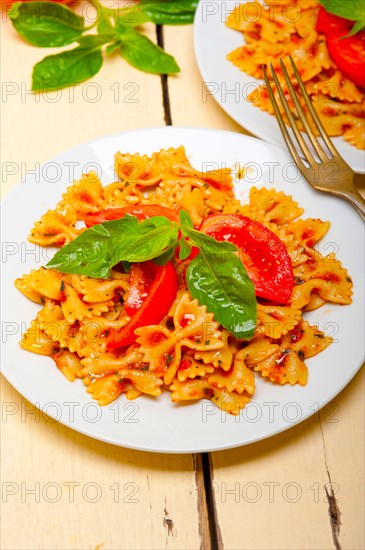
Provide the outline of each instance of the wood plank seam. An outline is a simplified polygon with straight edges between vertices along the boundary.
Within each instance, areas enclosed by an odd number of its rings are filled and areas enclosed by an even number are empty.
[[[202,454],[193,454],[193,466],[195,470],[195,478],[197,489],[197,506],[198,510],[199,532],[201,544],[200,545],[200,550],[208,550],[213,548],[211,533],[211,522],[209,521],[209,517],[205,486],[205,480],[203,471]]]
[[[169,75],[165,74],[160,76],[161,80],[163,105],[164,117],[166,126],[172,126],[173,124],[172,120],[170,100],[169,95],[168,80],[168,76]],[[164,49],[163,25],[156,25],[156,30],[157,42],[160,47]]]
[[[201,456],[203,470],[205,491],[209,524],[211,543],[212,550],[223,550],[223,542],[219,525],[218,516],[216,507],[215,496],[213,489],[213,467],[210,453],[202,453]]]

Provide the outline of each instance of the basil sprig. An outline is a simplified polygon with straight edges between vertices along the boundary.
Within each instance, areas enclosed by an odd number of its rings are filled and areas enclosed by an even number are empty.
[[[103,61],[102,48],[106,45],[106,53],[110,54],[117,50],[128,63],[139,70],[155,74],[177,74],[180,69],[175,59],[138,30],[139,26],[149,21],[162,24],[185,24],[193,21],[197,0],[143,0],[134,6],[127,5],[123,8],[113,9],[101,4],[99,0],[89,0],[98,10],[98,17],[94,24],[86,28],[84,18],[76,14],[68,7],[54,2],[44,1],[15,2],[8,13],[14,27],[20,35],[32,45],[39,47],[59,47],[78,42],[79,46],[72,50],[65,51],[56,55],[48,56],[34,66],[32,90],[39,92],[62,88],[79,83],[92,77],[100,70]],[[84,34],[96,26],[97,34]]]
[[[193,245],[199,249],[199,253],[190,263],[187,270],[187,282],[190,293],[201,305],[205,305],[219,323],[238,338],[252,338],[256,324],[256,300],[254,286],[237,254],[238,250],[232,243],[219,241],[194,229],[191,219],[185,211],[180,211],[180,225],[162,216],[158,216],[139,222],[134,216],[128,215],[121,219],[110,221],[95,225],[81,233],[77,238],[59,250],[46,266],[64,273],[70,273],[99,278],[108,278],[113,267],[120,262],[129,267],[130,263],[152,260],[162,266],[173,257],[177,245],[180,250],[180,258],[188,258]]]
[[[354,25],[349,34],[349,36],[353,35],[360,31],[364,30],[365,26],[365,17],[364,0],[319,0],[321,4],[326,11],[330,13],[349,20],[354,22]]]

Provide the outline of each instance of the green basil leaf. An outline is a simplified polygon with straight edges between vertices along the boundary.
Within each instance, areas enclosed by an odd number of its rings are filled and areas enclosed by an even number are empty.
[[[160,226],[142,235],[137,239],[132,241],[126,246],[119,247],[118,254],[121,259],[131,262],[141,262],[150,260],[158,257],[164,252],[166,248],[175,247],[177,242],[178,232],[177,226]]]
[[[100,70],[103,61],[100,46],[87,48],[81,47],[55,55],[46,57],[34,66],[32,78],[32,91],[38,91],[58,89],[79,83],[92,77]]]
[[[191,244],[185,239],[180,239],[178,243],[180,248],[179,251],[179,259],[183,261],[183,260],[187,259],[190,255],[192,248]]]
[[[78,38],[77,41],[82,48],[96,48],[101,47],[106,44],[111,42],[117,38],[117,36],[114,32],[107,34],[99,34],[95,35],[95,34],[84,35]]]
[[[223,263],[220,254],[200,252],[191,262],[187,270],[187,283],[191,295],[198,300],[199,304],[206,305],[208,311],[214,314],[215,319],[224,327],[238,338],[245,339],[252,337],[256,326],[257,310],[254,285],[249,278],[242,263],[236,255],[232,253],[228,254]]]
[[[227,254],[233,252],[237,252],[237,248],[234,244],[227,241],[218,241],[211,237],[194,229],[192,229],[182,225],[181,228],[182,234],[190,238],[190,243],[198,247],[203,251],[214,254],[220,255],[223,262]]]
[[[57,47],[67,45],[75,42],[85,30],[83,17],[77,15],[67,7],[55,2],[45,2],[18,2],[14,4],[8,13],[14,27],[20,35],[32,45],[40,47]]]
[[[132,263],[124,261],[121,262],[121,263],[125,272],[125,273],[129,273],[132,265]]]
[[[157,24],[167,24],[171,25],[188,24],[193,23],[195,11],[199,0],[141,0],[140,5],[140,9],[149,16],[151,21]]]
[[[189,214],[184,210],[180,210],[180,224],[189,228],[194,229],[194,225],[192,220]]]
[[[70,273],[84,275],[99,278],[108,278],[112,267],[117,264],[119,260],[115,260],[115,253],[118,243],[117,235],[136,235],[138,231],[137,227],[138,223],[137,219],[131,216],[125,216],[123,219],[110,221],[103,224],[98,224],[93,226],[82,233],[70,243],[62,247],[47,264],[46,267],[58,270],[64,273]]]
[[[101,11],[98,21],[97,26],[97,30],[99,34],[111,34],[114,32],[114,28],[110,20],[110,17],[103,11]]]
[[[111,44],[106,47],[106,54],[108,55],[112,54],[112,53],[120,48],[121,44],[121,43],[119,40]]]
[[[365,16],[363,19],[356,22],[352,28],[348,36],[352,36],[364,30],[365,30]]]
[[[136,68],[145,72],[156,74],[174,74],[181,70],[172,56],[166,53],[163,49],[156,45],[145,36],[129,28],[127,31],[120,33],[121,47],[121,53],[128,63]]]
[[[118,16],[115,21],[117,31],[123,27],[136,27],[151,20],[150,17],[140,9],[140,6],[136,4],[136,5],[125,9],[123,12],[119,12]]]
[[[67,273],[81,274],[98,278],[107,278],[112,268],[120,262],[141,262],[160,257],[168,249],[175,248],[178,235],[178,226],[162,216],[154,217],[140,222],[133,216],[127,214],[124,218],[110,221],[95,225],[85,231],[70,243],[59,250],[46,266]]]
[[[175,251],[176,243],[175,244],[175,245],[170,246],[164,253],[157,257],[153,259],[153,262],[158,265],[161,266],[165,265],[168,261],[170,261],[173,256]]]

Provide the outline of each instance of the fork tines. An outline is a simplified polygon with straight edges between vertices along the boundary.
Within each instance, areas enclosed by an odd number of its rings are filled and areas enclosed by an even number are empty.
[[[296,110],[297,116],[308,136],[312,145],[321,162],[325,162],[334,157],[338,153],[325,130],[314,108],[301,77],[291,57],[289,57],[302,97],[309,112],[313,120],[314,126],[324,141],[332,155],[332,158],[326,154],[309,122],[292,83],[287,70],[282,60],[280,58],[280,66]],[[282,106],[300,148],[302,155],[307,162],[312,166],[316,163],[315,159],[303,136],[296,119],[289,106],[281,84],[272,63],[270,63],[271,72]],[[265,81],[272,104],[282,133],[290,152],[298,164],[302,167],[304,166],[286,126],[273,90],[272,85],[268,77],[266,67],[262,66]]]

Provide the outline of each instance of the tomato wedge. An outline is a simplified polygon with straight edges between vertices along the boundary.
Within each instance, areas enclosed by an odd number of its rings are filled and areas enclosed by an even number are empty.
[[[133,215],[140,220],[148,219],[154,216],[164,216],[174,222],[179,222],[179,211],[171,209],[158,205],[137,205],[135,206],[131,206],[119,208],[111,208],[99,212],[86,215],[84,221],[87,228],[104,222],[123,218],[127,214]]]
[[[140,308],[148,296],[155,278],[155,271],[153,262],[145,262],[143,263],[134,263],[131,267],[129,281],[129,292],[125,302],[124,303],[124,309],[128,316],[132,317]]]
[[[354,24],[354,23],[349,20],[335,15],[328,12],[321,5],[319,6],[318,17],[316,26],[316,30],[326,35],[329,34],[340,34],[345,35],[349,33]]]
[[[112,329],[108,334],[107,339],[107,351],[123,347],[132,344],[136,339],[135,330],[140,327],[159,323],[168,312],[176,296],[178,285],[178,279],[173,265],[170,261],[164,266],[157,266],[152,261],[146,262],[143,269],[150,270],[154,277],[148,295],[140,306],[135,312],[129,323],[120,330],[116,330]]]
[[[361,31],[352,36],[344,37],[349,34],[354,24],[354,22],[326,12],[322,6],[320,6],[316,29],[326,35],[327,48],[330,56],[344,76],[360,87],[365,87],[365,71],[364,67],[365,61],[365,32]]]
[[[283,304],[287,303],[291,295],[294,283],[293,278],[292,264],[285,246],[276,235],[262,224],[242,215],[213,215],[203,220],[200,230],[220,241],[230,241],[238,247],[241,260],[245,267],[248,275],[254,284],[257,296]]]
[[[330,57],[331,57],[341,72],[356,85],[365,89],[365,32],[363,31],[353,36],[347,38],[343,38],[344,35],[339,36],[329,35],[327,37],[327,45]]]

